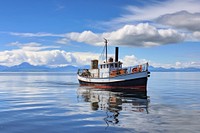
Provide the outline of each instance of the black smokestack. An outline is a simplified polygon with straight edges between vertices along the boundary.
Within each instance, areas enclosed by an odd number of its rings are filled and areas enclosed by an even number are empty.
[[[116,47],[115,48],[115,62],[118,62],[118,49],[120,48]]]

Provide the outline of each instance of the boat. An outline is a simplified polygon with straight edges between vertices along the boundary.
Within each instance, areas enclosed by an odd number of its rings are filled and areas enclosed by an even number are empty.
[[[81,86],[92,86],[96,88],[132,88],[137,89],[140,91],[146,91],[147,82],[149,75],[150,77],[150,73],[148,70],[148,62],[147,62],[143,64],[134,65],[136,66],[124,67],[122,66],[122,62],[118,60],[119,51],[119,47],[115,47],[115,62],[111,56],[108,60],[107,57],[107,48],[108,42],[106,38],[105,41],[105,50],[106,60],[101,63],[100,64],[98,59],[91,60],[91,64],[90,69],[78,69],[77,76],[79,82]]]

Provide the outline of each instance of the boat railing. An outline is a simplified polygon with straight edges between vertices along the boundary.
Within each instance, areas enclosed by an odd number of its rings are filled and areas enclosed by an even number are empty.
[[[108,77],[113,77],[121,75],[129,74],[133,74],[143,72],[148,71],[148,65],[149,67],[148,63],[143,64],[129,67],[126,67],[118,69],[110,70],[112,71],[108,72]],[[89,69],[78,69],[77,75],[78,74],[80,76],[85,77],[89,77],[87,78],[91,77],[94,77],[93,73],[92,75],[91,72],[90,73]]]
[[[121,69],[117,69],[110,71],[110,77],[114,77],[120,75],[128,74],[132,74],[141,72],[148,71],[148,63],[146,63],[144,64],[138,65],[129,67],[125,67]]]
[[[148,71],[148,65],[149,67],[148,63],[143,64],[129,67],[126,69],[128,69],[128,73],[136,73],[141,72]]]
[[[148,65],[149,67],[148,63],[148,62],[140,65],[132,66],[127,68],[128,70],[127,69],[128,73],[136,73],[141,72],[148,71]]]

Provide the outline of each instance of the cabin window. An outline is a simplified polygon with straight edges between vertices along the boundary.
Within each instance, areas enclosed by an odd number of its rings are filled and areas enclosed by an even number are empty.
[[[101,70],[102,69],[102,65],[100,65]]]
[[[119,67],[118,66],[118,64],[115,64],[115,68]]]
[[[104,67],[105,69],[105,64]]]
[[[109,65],[107,63],[107,68],[109,68]]]
[[[113,68],[113,64],[110,64],[110,68]]]

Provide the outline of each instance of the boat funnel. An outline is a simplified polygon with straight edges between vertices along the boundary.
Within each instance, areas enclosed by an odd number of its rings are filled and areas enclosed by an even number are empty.
[[[118,54],[119,48],[117,47],[115,47],[115,62],[118,62]]]

